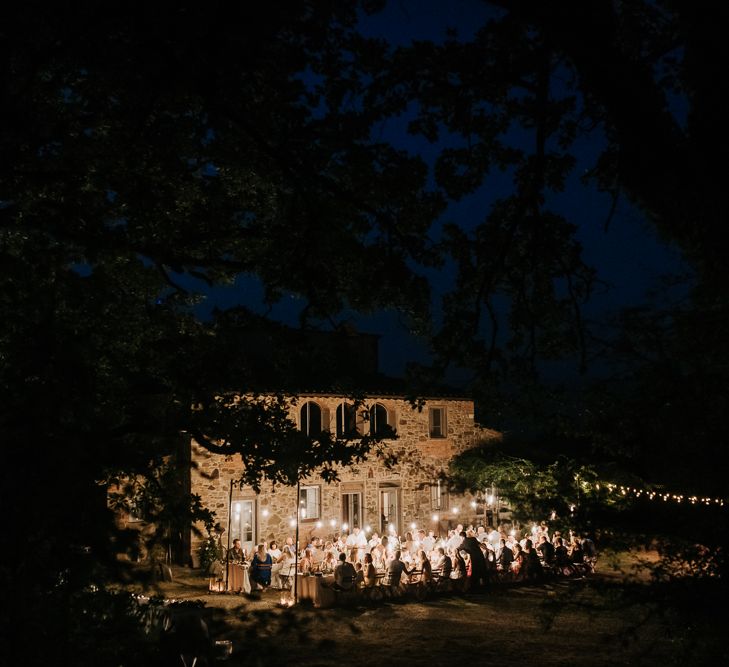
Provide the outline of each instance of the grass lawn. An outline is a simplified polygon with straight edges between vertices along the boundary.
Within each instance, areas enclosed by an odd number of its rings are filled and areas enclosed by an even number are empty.
[[[540,585],[498,586],[487,593],[437,596],[420,603],[408,598],[401,601],[372,602],[332,609],[315,609],[304,604],[288,610],[278,608],[279,592],[269,590],[254,596],[207,594],[207,579],[187,568],[175,569],[175,582],[159,585],[166,597],[204,600],[213,637],[233,640],[234,652],[227,665],[409,665],[413,664],[448,665],[463,661],[474,665],[503,664],[538,665],[680,665],[729,664],[729,654],[722,644],[723,620],[692,626],[687,617],[646,596],[624,596],[625,591],[646,589],[646,576],[638,558],[622,555],[600,561],[597,574],[586,580],[562,579]]]

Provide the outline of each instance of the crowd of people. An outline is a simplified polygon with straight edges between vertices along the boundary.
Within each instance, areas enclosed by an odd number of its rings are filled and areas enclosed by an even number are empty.
[[[394,586],[406,583],[432,583],[436,581],[458,581],[472,589],[481,589],[496,581],[539,580],[552,573],[567,576],[587,573],[593,570],[597,555],[594,542],[588,537],[572,534],[563,536],[558,530],[551,534],[546,523],[533,525],[530,533],[522,536],[504,526],[492,527],[459,525],[442,537],[436,537],[433,530],[413,530],[400,537],[392,530],[382,536],[375,532],[368,538],[364,531],[356,527],[349,533],[335,534],[329,541],[315,536],[300,551],[297,565],[293,537],[286,538],[281,548],[276,540],[260,545],[250,555],[236,538],[227,556],[228,561],[249,565],[249,578],[261,587],[286,588],[295,569],[301,574],[334,575],[330,585],[343,590],[354,588],[371,588],[379,584]]]

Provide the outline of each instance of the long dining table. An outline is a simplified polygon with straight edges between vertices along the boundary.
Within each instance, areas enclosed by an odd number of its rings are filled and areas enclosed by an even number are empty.
[[[321,608],[333,607],[336,602],[336,598],[335,591],[330,587],[334,582],[334,575],[319,575],[297,574],[297,588],[299,600],[311,600],[314,607]]]

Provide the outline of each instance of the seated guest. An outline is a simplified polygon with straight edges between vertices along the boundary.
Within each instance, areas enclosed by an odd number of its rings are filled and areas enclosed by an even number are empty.
[[[312,554],[310,549],[306,549],[303,556],[299,562],[299,571],[302,573],[310,573],[314,571],[315,565]]]
[[[269,543],[268,552],[272,557],[274,564],[281,557],[282,553],[278,547],[277,542],[274,540]]]
[[[496,569],[496,554],[487,541],[480,544],[486,566],[486,577],[488,581],[492,581],[495,575]]]
[[[383,537],[380,543],[374,547],[371,551],[372,556],[375,563],[378,568],[382,569],[385,567],[387,551],[387,537]]]
[[[412,533],[408,531],[405,536],[405,539],[401,546],[401,551],[403,555],[408,554],[408,555],[414,552],[414,542],[413,538]]]
[[[389,562],[388,569],[388,574],[389,584],[392,586],[398,586],[400,585],[403,573],[409,576],[412,572],[412,569],[408,570],[408,569],[401,559],[401,550],[394,551],[393,559]]]
[[[331,551],[327,551],[323,560],[320,565],[320,571],[325,574],[329,574],[333,573],[335,568],[337,564],[337,561]]]
[[[319,563],[324,559],[324,555],[321,549],[317,548],[317,539],[310,539],[308,543],[304,549],[310,552],[312,563],[317,566],[312,569],[317,569]]]
[[[264,544],[259,544],[256,552],[253,557],[250,568],[249,573],[250,580],[261,586],[266,587],[270,586],[271,582],[272,562],[272,558],[267,552]]]
[[[346,560],[346,555],[342,552],[339,557],[339,562],[334,571],[334,579],[333,588],[340,590],[351,590],[355,584],[356,576],[356,572],[352,563]]]
[[[532,579],[537,579],[541,577],[543,573],[540,559],[536,549],[533,548],[532,540],[527,538],[525,545],[524,552],[526,560],[526,576]]]
[[[246,561],[246,551],[242,548],[240,539],[236,538],[233,541],[233,545],[228,551],[228,561],[234,563],[242,563]]]
[[[364,587],[364,572],[363,565],[361,561],[357,561],[354,565],[355,573],[355,577],[354,586],[358,589]]]
[[[444,579],[450,579],[452,572],[452,563],[451,559],[445,552],[444,547],[439,547],[437,550],[438,556],[439,554],[438,566],[442,571],[441,577]]]
[[[463,557],[462,553],[457,549],[453,554],[452,560],[453,566],[451,578],[458,579],[465,579],[467,576],[467,565]]]
[[[561,567],[570,564],[569,553],[567,547],[563,543],[563,539],[560,537],[555,537],[555,558],[557,565]]]
[[[587,559],[592,559],[597,557],[597,553],[596,549],[595,544],[589,537],[584,536],[581,540],[581,545],[584,556]]]
[[[370,550],[380,544],[380,538],[377,532],[373,532],[372,536],[368,542],[368,547]]]
[[[506,540],[502,538],[500,541],[500,547],[496,557],[497,569],[504,572],[509,572],[511,564],[513,561],[513,550],[507,546]]]
[[[578,538],[575,537],[570,545],[569,554],[572,563],[582,564],[585,562],[584,553]]]
[[[526,562],[526,558],[520,544],[516,543],[513,547],[513,559],[510,565],[510,571],[514,577],[522,577],[525,575],[527,567]]]
[[[418,553],[418,558],[416,567],[421,571],[420,581],[424,583],[428,583],[432,581],[432,567],[425,551],[421,549]]]
[[[575,569],[570,558],[569,551],[563,543],[563,539],[560,537],[555,538],[555,560],[562,573],[568,576],[575,573]]]
[[[295,561],[294,555],[292,550],[287,544],[281,553],[281,556],[273,563],[272,570],[272,583],[274,588],[278,589],[282,588],[283,582],[290,574]]]
[[[551,565],[554,561],[554,546],[548,540],[546,534],[541,534],[540,541],[537,550],[543,562],[547,565]]]
[[[373,561],[372,553],[367,553],[364,558],[363,579],[364,577],[363,586],[366,588],[373,588],[376,584],[376,570]]]

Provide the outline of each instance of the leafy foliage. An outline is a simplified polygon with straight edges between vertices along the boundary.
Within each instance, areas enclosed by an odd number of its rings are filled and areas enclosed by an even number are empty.
[[[262,380],[266,368],[276,369],[276,392],[301,391],[302,343],[259,325],[245,308],[203,321],[196,310],[209,290],[232,285],[238,276],[256,277],[268,309],[294,295],[304,304],[298,316],[303,329],[335,328],[342,313],[395,309],[410,331],[429,334],[437,363],[420,376],[426,387],[452,363],[473,371],[473,388],[491,418],[557,402],[541,384],[543,363],[574,355],[583,371],[592,350],[582,309],[598,278],[581,256],[578,226],[608,224],[586,208],[569,217],[559,204],[561,192],[581,175],[613,202],[627,195],[664,238],[676,244],[691,264],[689,305],[657,320],[654,311],[627,316],[609,345],[634,352],[625,380],[596,395],[586,418],[569,426],[641,473],[680,477],[684,465],[655,466],[655,452],[673,441],[676,461],[690,448],[703,452],[690,476],[697,486],[725,438],[726,330],[726,199],[716,157],[726,153],[719,128],[728,79],[716,74],[724,46],[725,6],[710,12],[671,3],[492,2],[493,12],[473,37],[395,47],[357,32],[357,21],[382,2],[302,3],[291,0],[279,3],[109,7],[91,3],[52,7],[29,1],[4,8],[0,52],[0,98],[6,118],[0,136],[0,316],[0,440],[6,457],[0,487],[0,507],[19,543],[27,546],[0,567],[0,583],[10,595],[30,581],[37,600],[69,572],[76,591],[103,576],[81,556],[88,550],[111,566],[114,519],[106,504],[106,480],[148,476],[152,495],[160,460],[176,451],[183,432],[215,451],[244,457],[246,481],[258,488],[264,478],[289,485],[301,474],[323,465],[325,479],[334,478],[336,466],[377,450],[377,440],[302,436],[285,417],[286,405]],[[474,221],[441,225],[446,206],[498,183],[506,185]],[[566,458],[550,469],[533,469],[532,503],[559,487],[567,494],[578,467]],[[411,133],[436,144],[433,163],[382,136],[386,123],[405,119]],[[439,268],[455,278],[442,297],[442,317],[432,318],[429,278]],[[349,368],[323,363],[329,389],[354,394]],[[181,496],[164,499],[189,519],[195,500]],[[503,483],[525,462],[504,461]],[[584,144],[594,147],[591,165],[577,158]],[[175,516],[158,516],[174,532]],[[711,489],[722,480],[709,471]]]

